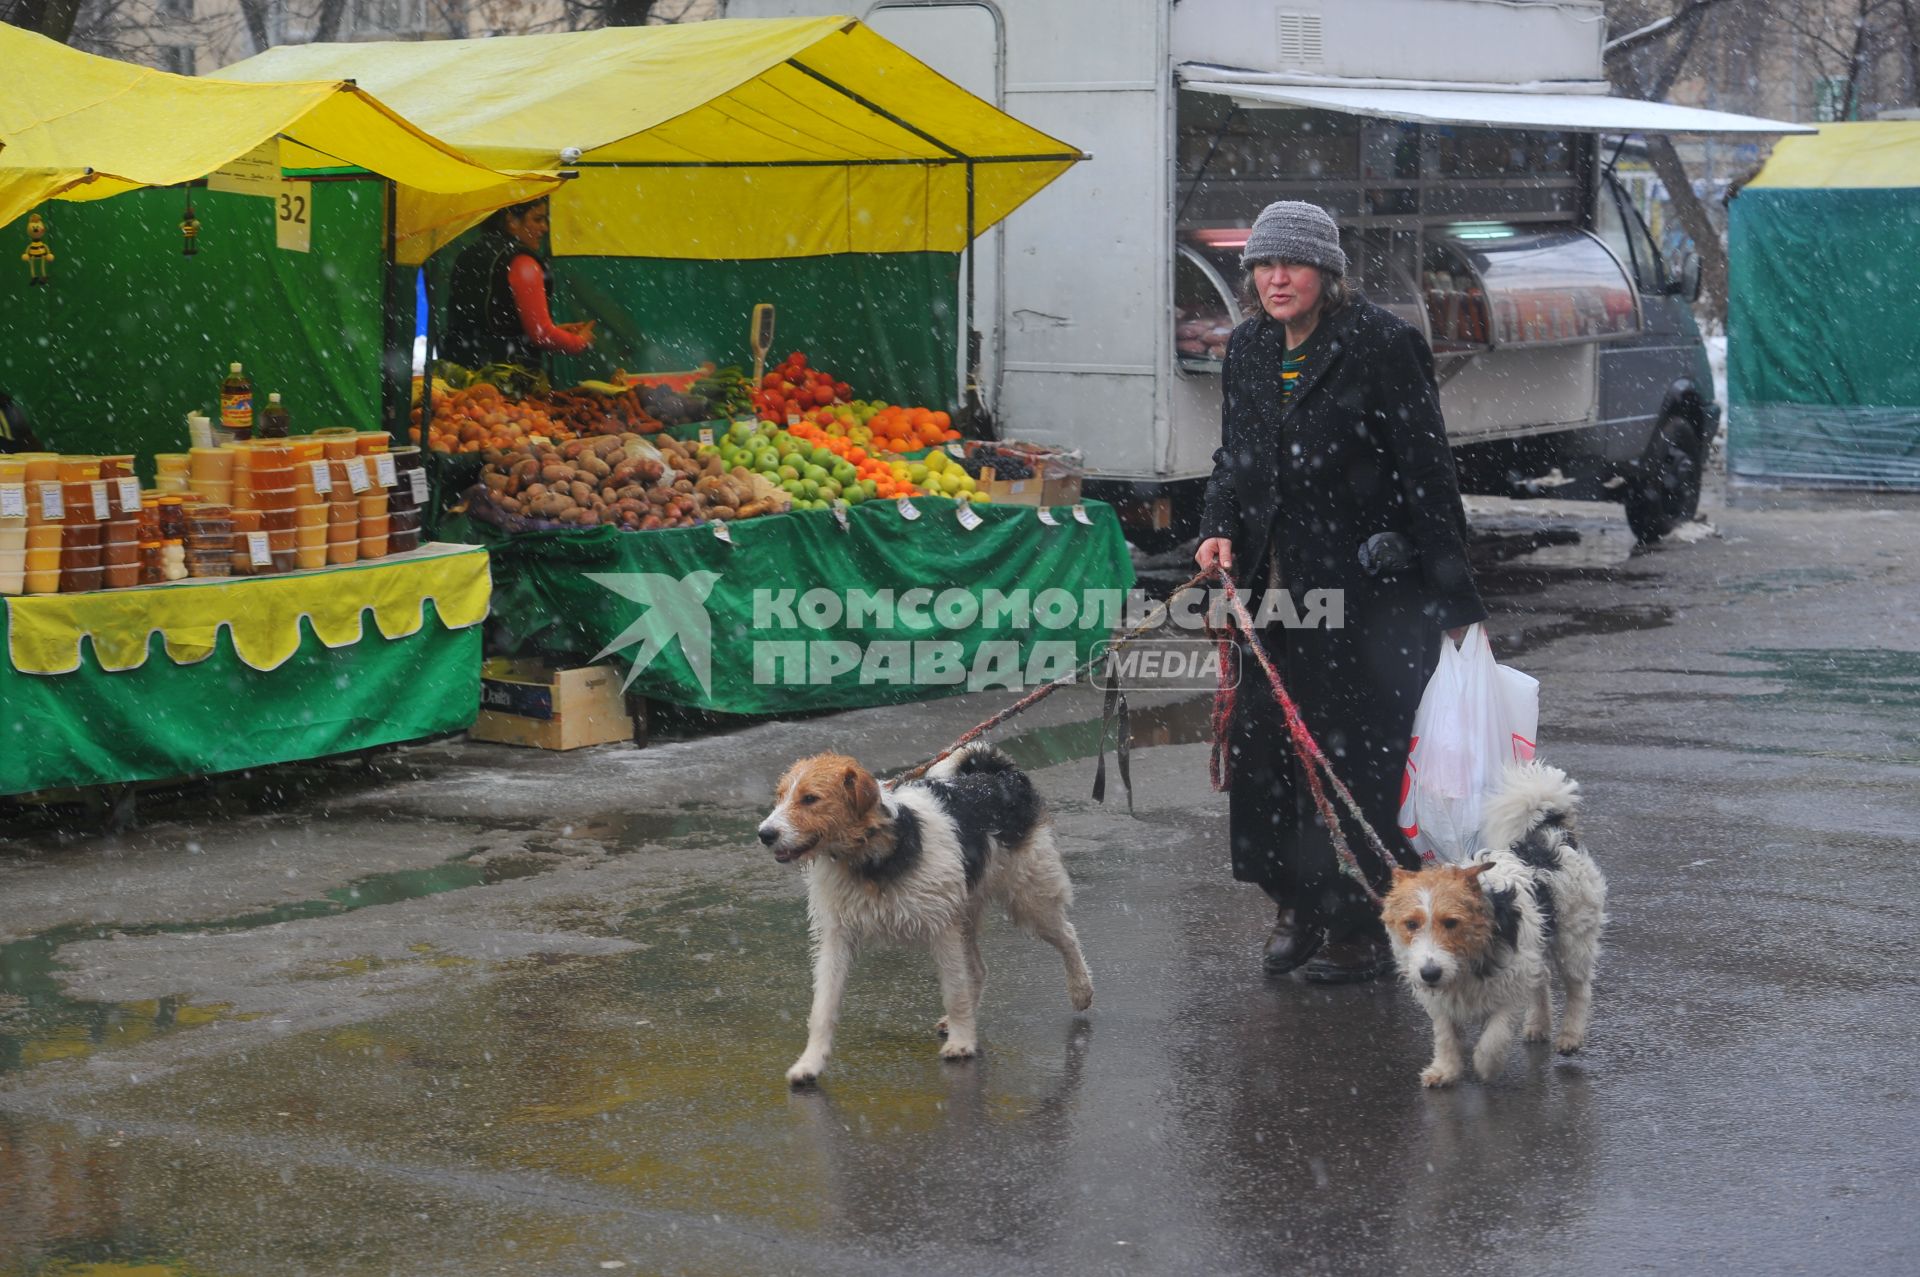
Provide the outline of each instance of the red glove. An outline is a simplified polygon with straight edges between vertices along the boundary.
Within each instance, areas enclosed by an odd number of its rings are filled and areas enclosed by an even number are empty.
[[[588,349],[591,343],[588,337],[559,328],[552,320],[546,295],[544,271],[533,257],[524,254],[514,257],[509,268],[509,282],[517,304],[526,337],[538,348],[565,354],[578,354]]]

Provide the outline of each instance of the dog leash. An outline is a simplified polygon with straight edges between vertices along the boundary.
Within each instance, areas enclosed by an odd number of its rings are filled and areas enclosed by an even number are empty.
[[[1358,863],[1326,790],[1327,783],[1366,836],[1370,849],[1388,869],[1400,863],[1390,853],[1312,735],[1260,641],[1251,618],[1227,571],[1216,569],[1200,572],[1180,585],[1141,622],[1110,643],[1102,653],[1036,689],[974,727],[932,757],[886,782],[888,788],[919,778],[946,758],[1065,686],[1075,684],[1103,660],[1165,623],[1174,597],[1217,577],[1229,607],[1229,624],[1215,631],[1222,658],[1212,717],[1213,744],[1209,762],[1210,779],[1216,792],[1227,789],[1231,771],[1229,742],[1235,694],[1229,680],[1229,649],[1237,626],[1266,677],[1269,688],[1283,712],[1291,741],[1308,763],[1303,769],[1318,811],[1329,832],[1340,870],[1356,882],[1377,905],[1382,898]],[[1108,669],[1094,800],[1104,801],[1106,744],[1109,727],[1118,714],[1117,766],[1132,809],[1126,701],[1112,667]]]
[[[1256,633],[1253,622],[1229,575],[1222,572],[1219,577],[1230,612],[1231,625],[1216,631],[1221,653],[1221,678],[1216,691],[1212,721],[1214,740],[1209,762],[1210,779],[1216,792],[1228,788],[1232,764],[1229,738],[1236,696],[1227,676],[1227,657],[1234,625],[1246,636],[1246,644],[1266,677],[1269,689],[1282,710],[1294,748],[1307,762],[1302,768],[1318,811],[1327,828],[1340,870],[1356,882],[1377,905],[1383,898],[1366,875],[1348,843],[1338,815],[1325,791],[1328,783],[1368,841],[1371,851],[1389,871],[1399,863],[1378,835],[1308,729],[1299,708],[1284,685]]]
[[[922,778],[931,769],[1017,714],[1028,711],[1061,689],[1075,684],[1097,664],[1150,630],[1157,630],[1164,624],[1175,598],[1213,576],[1213,572],[1196,572],[1174,588],[1163,603],[1138,624],[1107,645],[1104,653],[1081,662],[1051,682],[1037,687],[976,728],[970,729],[936,755],[887,782],[887,787]],[[1100,769],[1093,780],[1098,790],[1096,800],[1106,788],[1106,719],[1100,722]],[[1113,712],[1118,684],[1111,675],[1108,679],[1108,711]],[[1133,788],[1129,782],[1126,807],[1133,808]],[[1124,761],[1121,765],[1121,780],[1127,780]]]

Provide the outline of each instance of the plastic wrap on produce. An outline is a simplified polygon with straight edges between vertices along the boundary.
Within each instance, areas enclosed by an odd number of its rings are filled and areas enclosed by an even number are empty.
[[[1818,483],[1920,489],[1920,405],[1891,407],[1788,404],[1734,404],[1729,413],[1728,452],[1730,472],[1740,478],[1795,483]]]

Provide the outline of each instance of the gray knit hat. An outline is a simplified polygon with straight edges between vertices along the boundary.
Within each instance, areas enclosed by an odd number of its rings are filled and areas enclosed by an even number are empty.
[[[1338,229],[1332,217],[1320,206],[1300,201],[1277,201],[1266,206],[1256,218],[1241,256],[1243,269],[1259,261],[1277,261],[1314,266],[1337,276],[1345,275],[1348,263],[1339,242]]]

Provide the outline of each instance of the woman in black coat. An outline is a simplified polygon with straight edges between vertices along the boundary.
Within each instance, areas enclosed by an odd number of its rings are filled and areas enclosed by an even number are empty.
[[[1310,203],[1279,202],[1261,212],[1242,255],[1263,312],[1239,326],[1229,339],[1224,368],[1223,440],[1207,490],[1198,565],[1226,567],[1252,595],[1277,586],[1292,594],[1296,615],[1312,618],[1310,592],[1334,591],[1329,623],[1312,629],[1267,624],[1260,638],[1314,736],[1388,848],[1410,868],[1419,860],[1398,833],[1397,815],[1413,720],[1442,638],[1486,617],[1466,556],[1464,516],[1427,343],[1413,326],[1346,289],[1346,263],[1332,218]],[[1279,907],[1263,956],[1267,968],[1330,984],[1369,979],[1389,969],[1390,957],[1375,909],[1356,883],[1344,877],[1264,674],[1245,658],[1230,737],[1232,866],[1236,879],[1262,885]],[[1347,842],[1382,893],[1390,876],[1344,813]]]

